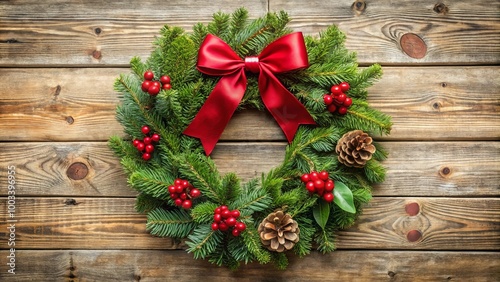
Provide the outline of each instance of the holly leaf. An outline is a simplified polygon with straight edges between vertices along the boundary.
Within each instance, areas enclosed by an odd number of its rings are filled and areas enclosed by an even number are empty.
[[[356,209],[354,205],[353,196],[352,192],[344,183],[340,182],[335,182],[335,187],[333,191],[334,195],[334,201],[341,209],[350,213],[356,213]]]
[[[313,215],[315,220],[322,229],[324,229],[328,220],[330,212],[330,208],[329,203],[326,202],[322,200],[320,200],[317,205],[316,204],[313,208]]]

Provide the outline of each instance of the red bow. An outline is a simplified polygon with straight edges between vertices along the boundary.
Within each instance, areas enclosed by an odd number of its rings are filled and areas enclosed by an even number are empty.
[[[259,56],[247,57],[243,60],[233,51],[229,45],[219,38],[211,34],[207,35],[199,50],[197,67],[200,72],[214,76],[223,76],[217,84],[192,122],[183,133],[189,136],[199,138],[207,155],[211,153],[224,129],[235,111],[244,95],[246,89],[247,81],[245,70],[255,73],[259,73],[258,84],[263,103],[281,127],[289,142],[291,142],[300,124],[315,124],[313,119],[305,108],[292,93],[287,90],[273,74],[281,73],[308,67],[307,53],[302,33],[292,33],[278,39],[263,49]]]

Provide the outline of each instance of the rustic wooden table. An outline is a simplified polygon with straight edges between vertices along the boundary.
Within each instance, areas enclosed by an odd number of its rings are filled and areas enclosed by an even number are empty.
[[[481,0],[458,1],[414,0],[387,1],[319,0],[299,1],[271,0],[195,1],[189,0],[99,1],[59,1],[0,1],[0,281],[233,281],[500,281],[500,115],[500,2]],[[315,34],[331,24],[337,24],[347,35],[347,48],[357,52],[360,65],[382,64],[385,76],[369,90],[371,105],[394,117],[392,135],[377,138],[389,150],[387,181],[374,189],[374,197],[355,226],[338,234],[336,252],[325,256],[315,252],[303,259],[293,258],[287,271],[277,271],[270,265],[249,264],[234,272],[197,260],[185,252],[181,243],[151,236],[145,230],[145,217],[134,212],[135,193],[128,186],[118,160],[105,144],[110,135],[123,134],[114,112],[118,100],[112,83],[119,74],[128,72],[128,62],[134,54],[146,58],[152,49],[151,43],[163,24],[177,25],[189,30],[195,22],[208,22],[215,11],[230,12],[245,5],[253,18],[270,11],[287,10],[292,18],[291,27],[307,34]],[[248,111],[236,114],[212,155],[222,172],[235,171],[245,179],[256,176],[281,162],[285,143],[281,131],[265,113]],[[9,174],[15,173],[14,197],[9,198]]]

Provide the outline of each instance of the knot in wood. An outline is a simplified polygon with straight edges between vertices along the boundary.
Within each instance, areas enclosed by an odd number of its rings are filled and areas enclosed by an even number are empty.
[[[363,13],[364,12],[366,8],[366,4],[364,0],[356,0],[351,6],[351,8],[355,13],[359,15]]]
[[[448,13],[449,11],[448,7],[443,3],[438,3],[434,6],[433,11],[439,14],[443,14],[444,15]]]
[[[425,43],[418,35],[411,33],[406,33],[401,37],[400,42],[401,47],[404,53],[413,58],[418,59],[425,57],[427,51],[427,47]]]
[[[406,213],[410,216],[414,216],[418,215],[420,211],[420,207],[418,203],[414,202],[406,204],[405,209]]]
[[[421,239],[422,235],[422,233],[418,230],[410,230],[407,234],[407,240],[410,242],[416,242]]]
[[[67,176],[71,179],[76,180],[80,180],[85,178],[88,174],[88,168],[85,164],[80,162],[76,162],[76,163],[71,164],[67,170]]]

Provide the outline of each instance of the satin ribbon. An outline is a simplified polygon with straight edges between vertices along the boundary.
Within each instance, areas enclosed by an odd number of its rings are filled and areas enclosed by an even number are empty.
[[[202,107],[191,123],[183,133],[200,139],[207,156],[211,154],[223,131],[244,96],[247,84],[247,78],[245,72],[259,73],[258,84],[261,97],[265,106],[278,123],[287,138],[288,142],[292,141],[300,124],[316,124],[306,109],[295,96],[286,89],[275,76],[276,74],[308,67],[308,57],[302,33],[297,32],[283,36],[265,47],[259,56],[253,56],[247,57],[243,60],[233,51],[229,45],[219,38],[211,34],[207,35],[199,50],[197,68],[202,73],[213,76],[222,76]]]

